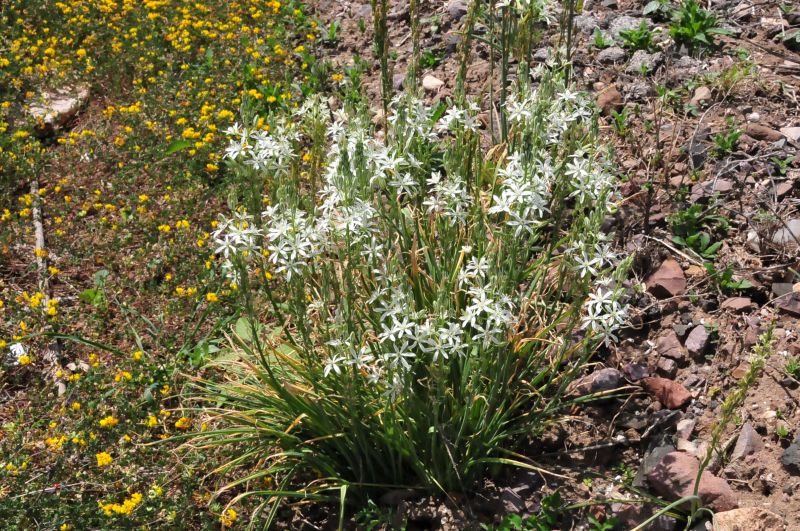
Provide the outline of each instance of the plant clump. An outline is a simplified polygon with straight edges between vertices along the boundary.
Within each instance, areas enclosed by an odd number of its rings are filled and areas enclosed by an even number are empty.
[[[498,463],[526,465],[514,450],[557,420],[568,401],[563,392],[601,343],[611,340],[627,318],[621,283],[628,263],[617,258],[600,226],[614,208],[616,179],[598,146],[595,113],[588,97],[569,87],[563,67],[552,63],[535,89],[521,78],[504,107],[510,127],[509,142],[484,153],[479,143],[478,105],[457,100],[446,110],[428,108],[411,93],[392,100],[385,138],[377,138],[357,112],[331,111],[318,99],[298,110],[299,127],[291,130],[275,123],[273,136],[240,125],[231,129],[227,159],[246,187],[247,204],[233,205],[236,215],[222,218],[213,236],[246,315],[238,324],[231,348],[215,363],[226,374],[224,382],[201,381],[202,397],[218,405],[219,429],[197,434],[195,444],[202,448],[237,444],[236,456],[221,471],[259,462],[258,470],[232,483],[229,487],[268,476],[275,490],[246,490],[231,502],[253,495],[279,498],[324,496],[334,489],[342,496],[406,486],[446,492],[467,492]],[[322,128],[330,148],[319,173],[300,183],[294,164],[306,139]],[[254,309],[269,300],[274,322],[259,323]],[[262,202],[269,205],[256,216],[252,208]]]

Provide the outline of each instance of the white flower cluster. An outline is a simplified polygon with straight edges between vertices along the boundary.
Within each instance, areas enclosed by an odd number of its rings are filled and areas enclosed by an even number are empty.
[[[233,262],[234,257],[247,258],[250,254],[260,252],[263,232],[254,222],[251,216],[243,212],[235,212],[231,218],[220,216],[216,227],[211,236],[214,246],[214,253],[223,257],[222,270],[230,280],[236,284],[240,283],[239,273]]]
[[[607,278],[598,281],[597,291],[589,295],[589,300],[585,303],[586,313],[583,319],[582,326],[602,338],[605,342],[616,341],[617,339],[615,332],[627,322],[627,308],[619,300],[619,292],[611,288],[612,280]]]
[[[231,138],[225,152],[225,158],[232,160],[242,160],[247,165],[258,171],[276,172],[285,170],[289,165],[289,161],[295,156],[293,146],[299,137],[296,131],[281,124],[278,125],[273,133],[258,129],[251,129],[243,128],[237,122],[223,132]]]
[[[524,233],[531,235],[540,220],[549,210],[548,203],[553,172],[549,162],[536,161],[527,169],[523,168],[520,155],[515,153],[511,155],[505,168],[497,172],[503,179],[501,196],[494,196],[493,205],[489,210],[489,214],[500,214],[506,217],[505,224],[514,229],[515,236],[519,237]]]
[[[268,242],[269,259],[276,267],[275,272],[284,275],[287,281],[291,281],[293,276],[302,274],[311,261],[321,250],[321,246],[326,240],[326,225],[321,223],[315,225],[302,210],[285,208],[279,206],[269,207],[261,214],[268,227],[266,235]]]
[[[530,302],[516,278],[508,283],[509,247],[521,250],[519,259],[525,261],[543,226],[550,228],[551,203],[567,195],[581,216],[600,208],[603,212],[613,181],[591,146],[563,155],[559,144],[578,127],[585,127],[591,114],[585,96],[566,90],[551,98],[540,98],[534,93],[509,100],[506,111],[512,126],[526,130],[534,148],[518,146],[496,167],[497,186],[491,191],[467,181],[455,157],[431,160],[430,153],[445,147],[446,140],[479,129],[477,104],[450,108],[437,123],[431,110],[409,95],[393,101],[386,143],[367,134],[365,125],[341,113],[332,113],[317,99],[297,111],[303,123],[332,142],[314,207],[298,208],[301,191],[289,190],[262,213],[263,230],[256,229],[251,218],[243,213],[222,221],[213,235],[217,253],[226,258],[261,251],[262,242],[279,277],[309,295],[299,319],[314,320],[323,375],[328,378],[361,375],[389,396],[397,396],[412,368],[434,363],[446,370],[449,361],[494,354],[507,346],[513,330],[528,318],[521,314]],[[225,155],[259,171],[278,171],[277,166],[289,162],[295,138],[285,129],[286,138],[233,128],[228,132],[235,138]],[[619,292],[604,280],[585,305],[584,329],[608,341],[625,321],[625,308],[619,301]],[[568,242],[564,253],[577,277],[588,281],[607,275],[617,258],[603,237],[588,234],[584,240]],[[415,282],[432,291],[422,297]],[[421,231],[428,239],[416,248]],[[337,289],[325,289],[325,282],[333,282]],[[560,185],[561,196],[553,197]]]

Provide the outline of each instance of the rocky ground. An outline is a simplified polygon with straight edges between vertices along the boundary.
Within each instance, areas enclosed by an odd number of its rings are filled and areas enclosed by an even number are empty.
[[[635,255],[631,287],[637,294],[631,328],[619,344],[603,354],[573,392],[580,394],[607,390],[613,397],[575,410],[565,428],[555,431],[534,454],[542,467],[559,475],[525,474],[507,478],[504,484],[487,486],[485,499],[472,502],[472,516],[435,500],[394,500],[413,528],[466,528],[478,520],[488,522],[504,511],[535,513],[543,495],[558,488],[569,502],[601,502],[565,520],[563,528],[583,528],[589,515],[617,518],[619,529],[631,529],[653,512],[653,505],[618,502],[648,493],[670,501],[691,493],[700,460],[706,455],[713,426],[721,417],[723,403],[746,379],[757,338],[773,324],[775,341],[771,354],[720,438],[721,449],[701,479],[699,493],[705,505],[717,512],[712,521],[716,530],[800,529],[800,370],[793,364],[800,359],[800,285],[797,271],[800,230],[797,147],[800,136],[800,55],[792,34],[800,24],[800,10],[774,2],[712,0],[706,4],[729,34],[718,37],[719,46],[708,54],[690,54],[668,36],[669,17],[657,11],[644,15],[645,1],[587,0],[575,23],[578,39],[573,60],[579,87],[596,94],[604,133],[624,180],[622,208],[612,221],[621,250]],[[446,3],[422,2],[422,48],[441,60],[423,71],[423,90],[431,102],[451,96],[457,67],[456,49],[468,2],[453,0]],[[339,23],[339,37],[329,45],[333,63],[347,67],[358,55],[371,62],[371,5],[353,0],[321,0],[315,3],[323,24]],[[396,54],[393,64],[395,90],[401,89],[411,49],[408,4],[392,1],[389,36]],[[484,124],[491,125],[486,95],[498,87],[485,45],[476,45],[467,77],[469,93],[484,100]],[[654,47],[634,52],[624,45],[623,32],[643,25],[652,31]],[[373,103],[380,100],[379,72],[374,67],[367,76],[367,92]],[[555,39],[546,32],[534,62],[545,62]],[[649,529],[674,529],[677,520],[664,515]],[[694,529],[711,529],[711,518]]]

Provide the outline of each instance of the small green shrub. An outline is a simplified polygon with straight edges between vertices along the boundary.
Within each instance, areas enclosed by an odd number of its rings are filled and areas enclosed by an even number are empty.
[[[639,27],[635,29],[620,31],[620,37],[622,38],[624,47],[634,50],[643,50],[651,53],[657,49],[653,40],[653,33],[647,26],[646,22],[642,21]]]
[[[685,45],[690,53],[715,47],[714,35],[729,35],[730,31],[719,27],[717,17],[700,7],[696,0],[687,0],[673,12],[673,18],[669,30],[671,36],[678,45]]]
[[[714,144],[713,153],[715,156],[720,157],[733,153],[743,132],[740,130],[732,126],[730,120],[728,123],[729,129],[720,132],[713,137]]]

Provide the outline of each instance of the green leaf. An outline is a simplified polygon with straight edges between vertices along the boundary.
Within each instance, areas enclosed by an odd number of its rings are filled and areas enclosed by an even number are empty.
[[[235,332],[238,337],[244,341],[249,342],[253,340],[251,323],[248,319],[244,317],[240,317],[235,324]]]
[[[100,301],[102,297],[102,293],[98,289],[94,288],[90,288],[83,291],[79,294],[79,299],[84,302],[94,305]]]
[[[648,15],[658,10],[661,4],[658,0],[652,0],[644,7],[643,11],[643,15]]]
[[[170,155],[187,148],[193,144],[187,140],[176,140],[171,143],[167,148],[165,152],[166,155]]]

